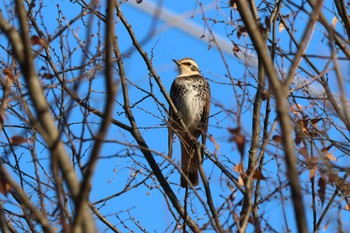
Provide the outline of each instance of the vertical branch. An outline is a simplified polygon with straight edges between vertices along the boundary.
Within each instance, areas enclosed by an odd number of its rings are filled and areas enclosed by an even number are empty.
[[[262,98],[265,85],[265,74],[263,66],[259,58],[258,69],[258,87],[256,91],[254,103],[253,108],[252,133],[252,137],[251,146],[249,150],[249,158],[247,171],[247,175],[244,181],[245,187],[244,197],[241,214],[241,219],[240,224],[242,232],[245,232],[252,207],[252,194],[254,185],[253,175],[257,161],[257,154],[259,146],[260,135],[261,129],[261,112]]]
[[[112,118],[112,114],[115,91],[115,85],[113,81],[113,64],[112,57],[114,34],[114,17],[115,1],[107,1],[107,11],[106,28],[105,33],[106,31],[105,58],[105,86],[107,93],[105,100],[105,107],[101,125],[98,132],[95,137],[95,142],[91,152],[89,160],[86,168],[84,172],[84,179],[82,183],[80,192],[78,198],[77,206],[75,214],[75,218],[74,227],[78,226],[85,220],[81,212],[83,210],[82,206],[86,206],[91,186],[90,181],[91,183],[92,176],[95,169],[100,150],[101,150],[103,141],[109,127]],[[93,231],[93,229],[85,229],[88,230]]]
[[[265,111],[263,127],[262,144],[259,154],[257,164],[259,161],[259,170],[262,171],[264,166],[264,160],[265,150],[267,145],[269,141],[270,135],[268,131],[270,121],[271,103],[271,99],[269,95],[267,95],[266,98]],[[271,60],[274,61],[276,54],[276,42],[277,44],[276,35],[276,23],[282,2],[281,0],[276,4],[276,5],[270,16],[269,25],[272,25],[272,42],[271,40],[272,45],[270,50]],[[254,224],[257,232],[261,231],[259,215],[258,211],[259,209],[260,190],[260,186],[261,180],[257,178],[256,187],[254,193],[254,201],[253,208],[252,212],[254,220]],[[271,28],[266,25],[266,36],[270,35]],[[271,134],[276,126],[276,122],[275,120],[271,127]],[[270,90],[270,88],[267,89]],[[260,65],[260,60],[259,63]]]
[[[244,181],[245,183],[245,187],[243,203],[241,213],[240,230],[245,233],[250,213],[252,210],[252,195],[254,186],[254,182],[253,178],[252,173],[254,173],[257,162],[257,155],[259,147],[260,136],[261,128],[261,110],[263,93],[265,88],[265,73],[263,65],[260,58],[258,53],[258,85],[255,96],[253,107],[252,132],[252,138],[251,145],[249,151],[249,158],[248,162],[247,175]],[[250,11],[251,11],[255,21],[259,23],[259,20],[256,6],[254,1],[249,1],[250,7]],[[266,42],[266,36],[263,41]]]
[[[289,178],[291,190],[295,216],[297,223],[298,231],[303,233],[308,231],[306,222],[305,211],[298,173],[296,163],[296,158],[292,136],[292,129],[288,111],[287,96],[286,94],[288,89],[279,80],[272,61],[268,53],[267,48],[260,31],[250,12],[246,2],[243,0],[236,0],[238,10],[245,25],[255,48],[263,64],[268,77],[277,102],[277,111],[280,122],[280,126],[282,131],[282,141],[285,151],[285,158],[287,170],[287,177]]]

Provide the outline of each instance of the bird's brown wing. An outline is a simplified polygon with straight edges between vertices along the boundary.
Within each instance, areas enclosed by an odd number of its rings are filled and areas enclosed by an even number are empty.
[[[202,129],[201,133],[202,139],[202,145],[205,146],[206,144],[206,139],[208,127],[209,120],[210,108],[210,97],[211,99],[210,87],[208,83],[209,82],[205,82],[207,86],[208,90],[208,95],[206,95],[205,104],[203,111],[202,118]]]

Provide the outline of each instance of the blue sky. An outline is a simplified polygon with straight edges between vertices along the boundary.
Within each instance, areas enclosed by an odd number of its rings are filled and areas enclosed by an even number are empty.
[[[231,170],[240,160],[240,156],[234,143],[229,142],[230,135],[226,127],[236,128],[239,119],[247,138],[246,153],[250,146],[252,103],[256,89],[248,86],[244,92],[236,86],[237,97],[227,75],[228,73],[220,53],[214,44],[208,42],[208,30],[203,21],[200,6],[193,1],[163,1],[164,6],[175,13],[184,16],[185,20],[196,25],[203,30],[204,38],[194,37],[161,21],[153,22],[151,16],[138,9],[134,6],[127,3],[122,5],[123,13],[131,25],[138,39],[142,41],[155,26],[160,32],[152,36],[142,46],[149,56],[153,53],[153,64],[164,85],[168,90],[177,73],[176,67],[172,60],[190,56],[196,60],[204,76],[210,81],[212,95],[211,116],[209,130],[221,147],[217,154],[220,160]],[[155,151],[154,155],[170,182],[180,201],[184,200],[184,190],[178,187],[179,175],[177,171],[170,173],[173,167],[161,157],[167,155],[167,144],[166,113],[149,97],[138,103],[146,94],[135,86],[149,90],[149,72],[139,54],[133,49],[131,41],[122,24],[118,20],[116,27],[120,47],[125,56],[124,62],[128,79],[136,86],[129,84],[129,91],[131,104],[139,103],[134,108],[137,123],[149,147]],[[137,170],[136,181],[141,182],[149,173],[149,168],[141,153],[136,147],[130,149],[124,143],[136,144],[130,135],[115,126],[111,126],[107,138],[108,142],[104,145],[94,178],[90,199],[94,202],[121,191]],[[100,210],[113,223],[119,223],[118,218],[125,220],[135,232],[138,228],[128,218],[133,218],[149,232],[171,232],[174,220],[169,211],[162,192],[155,188],[158,184],[152,177],[138,188],[110,200],[104,205],[99,204]],[[282,231],[286,230],[281,215],[284,207],[290,230],[295,231],[293,212],[287,187],[282,194],[285,198],[283,207],[282,197],[277,195],[261,205],[260,212],[269,224]],[[264,174],[268,180],[262,182],[261,196],[269,195],[279,184],[275,175],[285,172],[282,150],[272,144],[268,149]],[[68,1],[46,1],[43,11],[43,18],[49,35],[53,35],[57,30],[57,4],[67,20],[63,19],[63,25],[78,14],[81,7]],[[239,59],[230,52],[222,52],[234,80],[242,80],[255,88],[256,66],[246,66],[244,61]],[[203,166],[209,179],[216,207],[220,205],[231,192],[221,178],[221,172],[207,159]],[[227,7],[226,2],[204,1],[205,15],[209,18],[227,21],[231,15],[229,9],[216,7]],[[83,41],[87,39],[84,24],[90,21],[85,17],[86,21],[78,20],[64,34],[63,42],[69,41],[71,48],[77,47],[77,37]],[[103,74],[98,72],[94,78],[90,105],[102,111],[104,98],[103,92],[105,88],[102,82]],[[329,54],[327,42],[322,41],[323,33],[319,25],[306,53],[315,54]],[[199,223],[204,223],[205,212],[193,193],[190,193],[191,212],[198,217]],[[114,117],[121,122],[128,123],[122,108],[122,93],[120,89],[117,93]],[[211,28],[219,36],[224,37],[231,32],[232,27],[219,23],[208,22]],[[82,129],[80,125],[81,109],[77,108],[70,114],[69,123],[77,122],[75,134],[79,134]],[[307,17],[299,12],[295,35],[298,40],[301,36]],[[79,49],[67,60],[66,67],[73,67],[80,64],[82,54]],[[333,223],[325,232],[334,232],[336,224],[337,208],[328,213],[326,218]],[[279,46],[289,48],[288,35],[283,31],[277,33]],[[311,194],[305,196],[305,205],[308,212],[308,224],[312,227]],[[242,113],[238,119],[227,111],[222,111],[222,107],[233,112],[237,110],[237,104],[244,101]],[[238,39],[235,32],[230,38],[240,46],[250,42],[246,35]],[[174,144],[173,160],[179,164],[180,145],[177,139]],[[308,180],[309,172],[302,172],[302,187],[307,191],[311,189]],[[99,117],[92,115],[87,119],[92,122],[91,126],[92,130],[98,130]],[[154,94],[163,104],[165,101],[153,79]],[[343,216],[345,230],[350,228],[349,214],[344,211]],[[349,61],[340,63],[344,75],[349,75]],[[79,92],[82,97],[88,92],[88,86],[86,82],[80,87]],[[95,17],[92,22],[92,33],[98,32],[99,22]],[[82,144],[88,155],[91,143],[87,141]],[[214,152],[215,146],[208,140],[207,144],[209,152]],[[91,53],[97,46],[97,35],[92,41]],[[59,51],[59,38],[50,45]],[[8,129],[14,135],[24,131],[21,129]],[[47,151],[39,151],[38,156],[48,158]],[[29,158],[25,163],[28,172],[32,172]],[[289,63],[284,60],[277,60],[284,64],[283,68],[287,70]],[[325,60],[318,60],[317,64],[321,69],[324,65]],[[329,81],[335,83],[334,73],[330,72]],[[69,72],[66,77],[73,78],[78,72]],[[243,197],[237,191],[235,204]],[[234,20],[240,16],[234,10],[232,13]],[[103,232],[105,227],[98,222],[98,229]],[[204,199],[205,194],[201,185],[199,192]],[[54,84],[54,81],[43,80],[46,85]],[[283,15],[291,11],[287,8],[282,8]],[[39,70],[44,61],[40,60],[37,64]],[[304,73],[300,73],[301,78],[309,79]],[[118,228],[124,232],[122,224],[117,224]],[[317,200],[318,209],[323,208]],[[277,170],[277,164],[281,166],[281,171]],[[250,224],[248,232],[254,230]],[[308,102],[302,102],[307,109]],[[334,138],[341,137],[334,132]],[[332,85],[336,94],[336,86]],[[342,162],[348,160],[344,156]],[[90,133],[85,133],[87,139]],[[235,210],[240,212],[240,206]],[[53,99],[48,96],[49,102]],[[274,111],[271,118],[275,117]]]

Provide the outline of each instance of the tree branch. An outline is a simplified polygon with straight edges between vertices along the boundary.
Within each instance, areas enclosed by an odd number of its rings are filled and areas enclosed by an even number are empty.
[[[291,123],[288,112],[287,96],[286,95],[288,87],[283,86],[278,78],[276,71],[274,69],[274,65],[268,53],[267,47],[264,41],[256,21],[253,18],[245,0],[236,0],[238,10],[249,34],[257,53],[263,64],[277,102],[277,112],[280,120],[280,124],[282,132],[282,139],[285,152],[285,156],[287,171],[287,176],[290,181],[295,218],[296,218],[297,222],[298,231],[302,233],[307,232],[307,227],[305,213],[305,209],[303,203],[303,199],[296,164],[296,156],[294,150],[294,146],[292,138],[292,130]]]

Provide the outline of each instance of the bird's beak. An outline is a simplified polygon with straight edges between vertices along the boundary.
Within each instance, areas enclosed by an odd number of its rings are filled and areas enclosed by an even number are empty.
[[[171,60],[174,62],[179,66],[180,66],[180,64],[177,60],[173,59]]]

